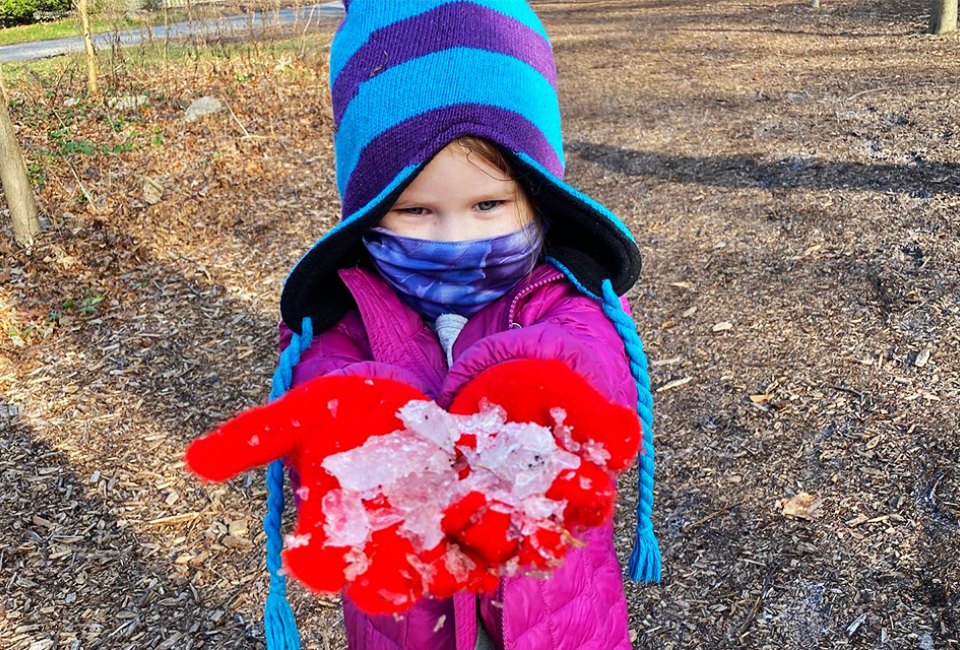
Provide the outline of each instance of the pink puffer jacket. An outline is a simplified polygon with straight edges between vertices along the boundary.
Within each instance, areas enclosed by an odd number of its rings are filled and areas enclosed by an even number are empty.
[[[487,368],[502,361],[521,358],[561,359],[614,401],[635,408],[638,397],[621,340],[595,301],[579,293],[557,269],[545,264],[538,267],[510,293],[484,308],[467,322],[453,346],[453,363],[449,369],[436,335],[375,272],[357,268],[342,270],[339,274],[358,306],[328,331],[317,335],[294,372],[294,386],[318,376],[338,373],[393,378],[412,384],[446,407],[461,387]],[[424,600],[400,618],[364,615],[344,598],[344,616],[350,647],[356,650],[475,650],[478,613],[495,645],[510,650],[629,650],[627,611],[620,569],[613,543],[612,524],[583,534],[584,547],[570,551],[563,565],[544,581],[524,576],[503,579],[496,594],[483,595],[463,594],[444,601]],[[281,349],[289,342],[290,330],[281,323]]]

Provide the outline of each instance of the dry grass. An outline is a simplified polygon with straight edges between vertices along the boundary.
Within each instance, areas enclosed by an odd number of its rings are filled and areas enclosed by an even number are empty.
[[[637,648],[960,648],[960,565],[953,550],[960,528],[958,401],[960,397],[960,152],[957,36],[923,37],[925,2],[827,1],[819,14],[799,2],[609,1],[536,4],[555,40],[565,118],[569,179],[625,217],[645,253],[645,273],[632,298],[653,367],[659,456],[656,518],[666,559],[663,586],[627,586]],[[150,95],[149,106],[122,116],[95,105],[62,106],[83,80],[48,67],[39,86],[25,78],[12,89],[21,138],[46,181],[40,195],[51,225],[31,252],[13,250],[8,231],[0,239],[0,442],[0,583],[0,645],[4,648],[261,648],[263,473],[220,486],[201,486],[185,474],[179,460],[186,442],[238,409],[264,400],[272,370],[279,287],[293,261],[337,218],[323,51],[332,26],[311,39],[302,60],[288,50],[234,49],[231,58],[204,56],[185,63],[128,67],[118,88]],[[337,606],[293,590],[306,648],[344,648]],[[187,126],[179,119],[187,102],[203,94],[217,94],[233,109]],[[786,518],[780,502],[803,492],[820,495],[811,519]],[[619,521],[621,550],[628,552],[634,493],[628,476]],[[46,157],[66,139],[117,152]],[[144,176],[163,186],[160,203],[146,202]]]

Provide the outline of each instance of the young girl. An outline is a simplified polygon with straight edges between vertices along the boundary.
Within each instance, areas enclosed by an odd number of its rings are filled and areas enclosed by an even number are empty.
[[[641,344],[621,298],[639,276],[640,256],[630,233],[611,212],[563,182],[563,157],[553,55],[545,30],[531,9],[521,0],[358,0],[346,3],[347,14],[333,41],[330,60],[338,184],[343,204],[343,220],[307,252],[288,276],[281,298],[281,358],[272,397],[317,377],[339,375],[387,378],[407,384],[446,407],[484,371],[520,359],[564,362],[611,402],[638,408],[643,425],[637,543],[629,566],[632,579],[659,580],[659,554],[650,521],[653,463],[649,382]],[[522,575],[504,578],[494,592],[477,596],[466,592],[445,600],[422,599],[402,617],[366,615],[344,594],[344,615],[350,648],[361,649],[624,649],[630,646],[621,574],[610,523],[587,531],[547,580]],[[267,520],[271,590],[267,621],[268,645],[298,647],[287,609],[278,609],[285,589],[279,563],[282,465],[274,462],[269,471],[270,509]]]

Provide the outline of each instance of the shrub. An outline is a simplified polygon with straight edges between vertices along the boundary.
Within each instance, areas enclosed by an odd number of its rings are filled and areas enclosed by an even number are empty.
[[[5,26],[28,23],[34,21],[33,14],[37,9],[39,4],[38,0],[0,0],[0,22]]]
[[[7,26],[37,22],[36,14],[51,17],[58,17],[72,10],[73,6],[72,0],[0,0],[0,25]]]

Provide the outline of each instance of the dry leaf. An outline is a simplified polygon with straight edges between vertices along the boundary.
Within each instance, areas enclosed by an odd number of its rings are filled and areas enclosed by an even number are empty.
[[[735,326],[730,322],[724,321],[718,323],[713,326],[711,331],[717,333],[715,332],[720,332],[730,330]]]
[[[234,535],[228,534],[221,541],[222,545],[228,548],[246,548],[252,546],[252,544],[248,539]]]
[[[248,525],[246,519],[240,519],[242,520],[229,521],[228,528],[230,534],[236,536],[246,536],[248,533]]]
[[[782,501],[782,514],[787,517],[811,520],[822,503],[819,494],[810,494],[802,492],[793,497]]]
[[[156,180],[148,176],[144,177],[143,187],[144,201],[149,205],[154,205],[158,203],[162,200],[163,190],[163,186]]]
[[[749,397],[751,401],[758,404],[768,401],[773,398],[772,394],[763,393],[765,394],[760,394],[750,395]]]

